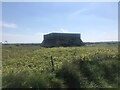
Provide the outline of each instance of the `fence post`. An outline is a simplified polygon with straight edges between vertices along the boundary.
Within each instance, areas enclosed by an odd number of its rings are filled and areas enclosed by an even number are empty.
[[[54,64],[52,56],[51,55],[51,59],[52,69],[52,73],[54,70]]]

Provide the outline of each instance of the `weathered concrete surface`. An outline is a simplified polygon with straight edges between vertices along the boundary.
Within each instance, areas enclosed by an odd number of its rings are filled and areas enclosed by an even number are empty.
[[[84,44],[81,39],[80,34],[76,34],[64,33],[49,33],[51,34],[44,35],[44,39],[41,45],[44,47],[52,47],[65,46],[79,46],[84,45]]]

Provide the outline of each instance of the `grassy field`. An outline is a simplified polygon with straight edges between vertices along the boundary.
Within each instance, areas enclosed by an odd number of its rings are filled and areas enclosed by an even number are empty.
[[[87,45],[79,47],[63,47],[45,48],[41,47],[38,45],[3,45],[2,48],[2,67],[3,65],[2,72],[2,84],[3,88],[20,88],[18,87],[27,88],[76,88],[117,88],[118,86],[118,82],[120,82],[120,80],[118,76],[118,68],[119,70],[118,61],[118,48],[117,44],[95,44],[93,45]],[[53,67],[51,62],[52,62],[53,60],[54,67]]]

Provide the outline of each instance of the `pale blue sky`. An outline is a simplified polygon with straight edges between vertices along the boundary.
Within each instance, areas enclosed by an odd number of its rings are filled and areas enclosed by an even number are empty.
[[[44,2],[46,3],[40,2],[25,2],[17,2],[19,3],[11,2],[7,3],[3,2],[2,5],[2,22],[3,30],[2,28],[3,39],[2,37],[3,42],[6,40],[11,43],[41,43],[43,39],[43,35],[49,33],[53,32],[64,33],[81,33],[81,37],[84,42],[88,42],[111,41],[117,41],[118,39],[118,3],[116,2],[95,2],[97,3],[91,2],[64,2],[55,2],[57,3],[49,2]]]

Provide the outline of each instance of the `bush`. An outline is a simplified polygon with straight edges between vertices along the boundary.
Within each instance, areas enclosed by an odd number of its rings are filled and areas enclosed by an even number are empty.
[[[95,59],[91,61],[87,60],[77,60],[72,63],[77,64],[75,65],[79,66],[79,72],[81,72],[82,76],[84,76],[88,81],[85,82],[91,83],[92,81],[92,85],[96,88],[107,87],[107,88],[112,87],[118,87],[114,85],[117,85],[118,79],[118,65],[116,60],[104,60],[100,61],[96,59]],[[87,85],[88,88],[90,86],[91,88],[91,84]],[[86,86],[85,84],[84,86]]]
[[[67,62],[63,64],[61,69],[57,71],[56,76],[59,78],[64,80],[64,84],[68,86],[68,88],[80,88],[80,74],[78,69],[74,64],[70,64]]]
[[[62,80],[56,78],[55,75],[55,74],[48,73],[44,73],[42,74],[37,72],[33,73],[30,72],[30,73],[26,71],[24,71],[17,73],[18,74],[12,73],[12,72],[4,76],[3,77],[3,82],[4,80],[3,84],[3,88],[38,88],[36,89],[43,88],[63,88],[65,87]]]
[[[56,78],[55,74],[51,73],[49,74],[48,75],[47,73],[46,78],[49,84],[49,88],[65,88],[65,84],[64,86],[63,82],[64,84],[63,80]]]
[[[24,82],[27,80],[25,79],[28,75],[28,73],[24,71],[25,72],[18,73],[16,74],[11,72],[6,75],[5,74],[2,78],[3,81],[2,86],[4,88],[19,88],[23,87],[24,89],[25,85],[24,87]]]
[[[103,64],[102,65],[101,69],[102,69],[104,73],[103,72],[104,79],[105,79],[109,82],[107,83],[111,83],[115,82],[113,83],[117,82],[116,78],[118,77],[118,64],[117,63],[119,62],[113,61],[109,61]]]
[[[43,74],[37,73],[31,73],[31,74],[27,79],[25,85],[26,86],[29,88],[48,88],[49,84],[48,84],[47,80]]]

